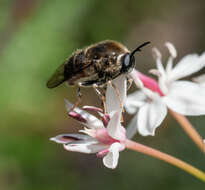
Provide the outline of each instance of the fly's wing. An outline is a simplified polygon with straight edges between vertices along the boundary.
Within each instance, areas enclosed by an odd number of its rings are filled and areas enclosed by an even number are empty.
[[[91,65],[92,60],[91,60],[86,57],[86,53],[85,49],[84,49],[76,51],[66,62],[65,65],[65,75],[70,76],[75,75],[81,72],[85,69]]]
[[[54,88],[56,87],[67,80],[73,79],[73,76],[75,79],[73,80],[80,78],[80,77],[84,77],[85,73],[82,71],[91,65],[91,61],[86,58],[85,55],[85,50],[79,50],[75,52],[74,52],[72,56],[68,59],[61,65],[60,65],[48,81],[47,83],[47,87],[50,88]]]
[[[63,65],[60,65],[48,81],[47,83],[47,87],[50,88],[52,88],[56,87],[62,83],[67,80],[64,75],[64,68],[65,64],[61,64]]]
[[[114,55],[117,56],[120,54],[123,54],[129,52],[127,48],[118,42],[109,40],[108,40],[89,46],[86,51],[86,55],[90,60],[95,59],[99,59],[103,57],[108,58],[114,56]]]

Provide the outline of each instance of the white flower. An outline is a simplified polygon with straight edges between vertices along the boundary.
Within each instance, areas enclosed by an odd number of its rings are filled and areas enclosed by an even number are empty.
[[[202,69],[205,65],[205,52],[200,57],[196,54],[192,54],[188,55],[183,58],[173,68],[173,61],[177,54],[176,50],[171,43],[165,43],[170,53],[170,56],[167,63],[166,68],[163,67],[161,59],[161,54],[158,49],[155,48],[153,49],[154,57],[156,60],[157,69],[150,70],[152,71],[150,72],[158,76],[158,85],[155,80],[135,70],[129,75],[134,79],[136,84],[141,90],[132,94],[128,96],[126,104],[126,109],[128,113],[132,113],[137,112],[137,114],[132,120],[128,129],[129,130],[133,131],[133,129],[138,130],[141,135],[155,135],[155,130],[161,123],[164,119],[167,113],[167,107],[172,110],[180,114],[187,115],[205,115],[205,88],[203,88],[197,83],[189,81],[183,80],[178,81],[178,79],[188,76]],[[139,83],[135,81],[140,79],[143,85],[139,85]]]
[[[197,77],[194,77],[193,80],[194,82],[198,83],[201,87],[205,88],[205,74],[201,75]]]
[[[63,144],[64,148],[69,151],[74,151],[84,153],[96,153],[98,157],[103,157],[103,162],[106,167],[113,169],[117,167],[119,155],[119,152],[125,149],[126,131],[120,122],[122,113],[122,109],[120,105],[119,97],[117,97],[114,89],[109,85],[108,86],[106,94],[106,102],[108,113],[104,114],[102,110],[98,108],[90,106],[84,106],[83,109],[77,108],[70,112],[69,110],[74,106],[66,99],[66,107],[68,111],[68,115],[72,117],[87,127],[80,131],[85,134],[64,134],[51,138],[52,141]],[[112,82],[119,88],[120,96],[120,100],[124,101],[126,94],[126,80],[124,76],[121,76]],[[101,118],[101,120],[89,113],[86,111],[94,111],[98,113]]]
[[[125,107],[128,113],[132,114],[137,113],[131,121],[127,129],[127,138],[132,138],[137,131],[142,135],[145,136],[150,135],[154,135],[156,127],[157,127],[161,124],[165,117],[167,113],[167,110],[166,105],[161,99],[160,95],[157,93],[145,87],[144,86],[142,82],[141,84],[137,83],[136,82],[136,77],[139,82],[140,80],[138,77],[139,72],[138,74],[135,70],[131,74],[133,78],[135,78],[136,85],[141,89],[129,95],[126,102]]]

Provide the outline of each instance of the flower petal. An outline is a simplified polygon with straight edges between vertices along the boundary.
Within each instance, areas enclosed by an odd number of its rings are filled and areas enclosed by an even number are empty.
[[[203,74],[199,76],[193,78],[193,81],[199,84],[203,87],[205,88],[205,74]]]
[[[81,114],[79,114],[73,111],[70,111],[68,114],[69,116],[73,118],[82,123],[86,123],[88,121],[86,119],[81,116]]]
[[[77,134],[77,133],[75,134],[62,134],[55,137],[50,138],[50,140],[56,142],[56,143],[65,144],[76,141],[78,141],[78,142],[92,139],[93,138],[87,135]]]
[[[161,58],[161,54],[159,50],[155,47],[152,49],[153,57],[155,59],[157,68],[160,73],[162,76],[163,78],[165,75],[165,70],[163,66]]]
[[[81,116],[86,122],[81,122],[84,124],[88,127],[91,128],[95,128],[95,129],[99,128],[103,128],[104,126],[101,120],[98,119],[98,118],[91,114],[85,111],[80,109],[80,108],[77,107],[72,111],[75,112]],[[72,104],[67,100],[65,99],[66,108],[68,112],[69,112],[73,105],[74,104]]]
[[[108,132],[109,136],[110,136],[115,139],[118,140],[122,141],[125,140],[126,136],[126,132],[124,128],[123,126],[122,128],[120,121],[121,117],[121,113],[117,112],[113,112],[110,114],[110,118],[111,117],[107,127]]]
[[[163,93],[162,93],[156,80],[150,77],[143,74],[144,73],[136,72],[136,76],[132,75],[134,79],[135,78],[137,78],[138,77],[142,82],[144,86],[145,87],[151,90],[160,94],[161,95],[163,95]],[[162,75],[160,71],[156,70],[153,72],[157,72],[160,78],[162,78]]]
[[[125,105],[125,107],[126,111],[130,114],[132,114],[136,113],[136,112],[140,106],[141,107],[145,102],[146,97],[145,94],[140,90],[138,91],[137,91],[133,93],[128,95]]]
[[[120,111],[122,109],[120,103],[121,100],[123,104],[126,98],[127,86],[127,81],[124,75],[121,75],[112,81],[112,82],[116,87],[118,90],[120,95],[120,99],[119,96],[117,94],[116,90],[109,84],[107,85],[106,96],[106,105],[108,114],[112,112],[113,111]]]
[[[108,154],[109,150],[110,149],[105,149],[103,150],[98,152],[96,155],[98,158],[102,158]]]
[[[157,50],[159,49],[155,47],[153,48],[152,49],[152,55],[155,60],[160,59],[162,59],[162,56],[159,50]]]
[[[201,87],[200,85],[193,82],[183,81],[179,81],[172,83],[169,90],[169,94],[167,96],[163,97],[163,100],[171,110],[184,115],[204,115],[205,113],[205,88]]]
[[[176,58],[177,54],[177,53],[176,49],[172,43],[168,42],[166,42],[165,45],[168,49],[169,53],[170,53],[171,57]]]
[[[130,123],[129,123],[127,128],[126,129],[126,136],[128,139],[132,139],[136,133],[137,132],[138,124],[137,126],[138,116],[138,112],[132,119]]]
[[[165,117],[167,113],[167,109],[165,104],[160,99],[156,99],[148,103],[147,103],[139,109],[138,116],[138,120],[137,124],[139,133],[144,136],[150,135],[154,136],[156,128],[161,124]]]
[[[106,128],[110,120],[110,116],[108,114],[104,114],[101,118],[102,118],[103,123]]]
[[[108,145],[104,145],[99,143],[99,142],[94,139],[90,140],[89,140],[82,142],[78,143],[76,142],[74,143],[64,144],[64,148],[69,151],[79,152],[84,153],[90,154],[91,153],[96,153],[100,151],[109,147]]]
[[[103,113],[103,110],[100,108],[94,106],[90,106],[86,105],[87,106],[83,106],[83,109],[87,111],[93,111],[99,113],[97,112]]]
[[[133,68],[132,72],[129,73],[130,78],[131,77],[138,88],[143,88],[144,84],[143,85],[144,81],[143,79],[145,78],[146,80],[145,75],[134,69]]]
[[[114,143],[110,146],[108,154],[103,158],[103,162],[106,167],[111,169],[115,169],[117,167],[119,156],[119,151],[123,150],[125,148],[124,145],[120,145],[122,144],[115,142],[117,143]]]
[[[174,58],[178,57],[177,56],[177,52],[173,44],[169,42],[166,42],[165,45],[167,47],[170,54],[170,58],[169,56],[166,67],[166,71],[167,77],[169,76],[172,71],[173,66],[173,62]],[[166,92],[166,86],[165,88],[163,84],[161,84],[161,85],[165,92]]]
[[[199,58],[201,57],[196,54],[190,54],[181,59],[179,62],[173,69],[170,73],[169,75],[169,79],[167,80],[172,81],[177,80],[184,77],[188,76],[198,71],[204,67],[205,65],[204,61],[203,61]]]

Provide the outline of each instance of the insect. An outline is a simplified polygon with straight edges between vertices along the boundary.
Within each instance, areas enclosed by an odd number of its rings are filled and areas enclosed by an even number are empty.
[[[59,66],[55,72],[47,82],[47,87],[52,88],[56,87],[62,83],[67,81],[69,85],[77,85],[80,87],[104,87],[108,82],[122,74],[131,72],[135,65],[135,59],[134,55],[137,51],[141,51],[142,47],[150,43],[151,42],[146,42],[139,46],[134,50],[131,53],[125,46],[118,42],[110,40],[107,40],[91,45],[83,49],[78,50],[73,53],[63,64]]]

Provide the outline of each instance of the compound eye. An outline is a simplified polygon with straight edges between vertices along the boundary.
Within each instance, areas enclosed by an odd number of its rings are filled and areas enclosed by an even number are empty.
[[[131,57],[129,53],[128,53],[124,55],[123,58],[122,63],[122,67],[121,72],[126,73],[127,73],[131,72],[135,65],[135,60],[134,56]]]
[[[124,66],[124,67],[128,67],[130,64],[130,55],[128,54],[126,54],[124,58],[124,64],[123,62]]]
[[[135,66],[135,58],[136,57],[132,56],[129,64],[128,71],[127,70],[128,73],[132,71]]]

